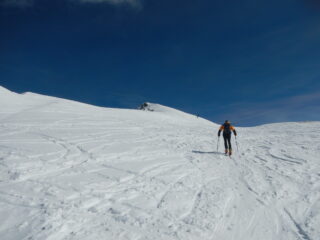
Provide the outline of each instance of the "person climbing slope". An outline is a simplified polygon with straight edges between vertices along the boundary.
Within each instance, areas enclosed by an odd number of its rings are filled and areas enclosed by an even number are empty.
[[[225,148],[225,154],[231,156],[232,153],[231,138],[232,131],[236,137],[237,135],[237,133],[235,129],[227,119],[223,125],[222,124],[218,132],[218,137],[220,137],[221,133],[221,131],[223,131],[223,135]]]

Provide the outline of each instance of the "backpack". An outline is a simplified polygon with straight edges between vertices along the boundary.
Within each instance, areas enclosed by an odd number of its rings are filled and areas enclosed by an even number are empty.
[[[223,124],[224,128],[223,133],[226,134],[231,134],[231,125],[229,124],[225,124],[227,123]]]

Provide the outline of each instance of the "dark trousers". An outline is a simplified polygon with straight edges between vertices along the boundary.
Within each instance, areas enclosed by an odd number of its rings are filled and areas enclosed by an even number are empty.
[[[224,141],[225,149],[230,149],[231,150],[232,149],[231,142],[231,134],[223,134]]]

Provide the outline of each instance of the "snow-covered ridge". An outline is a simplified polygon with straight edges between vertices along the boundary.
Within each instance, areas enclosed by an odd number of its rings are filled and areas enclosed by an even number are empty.
[[[62,99],[32,94],[16,94],[0,87],[0,239],[11,240],[68,240],[116,239],[159,240],[197,239],[278,240],[318,239],[320,235],[320,138],[320,123],[285,123],[238,129],[238,149],[233,137],[233,158],[223,156],[223,142],[217,138],[218,125],[174,109],[155,104],[150,104],[151,111],[101,108]]]
[[[142,114],[140,111],[127,109],[118,109],[98,107],[92,105],[55,97],[29,92],[18,94],[10,91],[0,86],[0,98],[1,102],[0,118],[5,116],[8,114],[16,114],[22,111],[26,111],[31,112],[36,111],[38,114],[43,108],[42,115],[48,112],[71,112],[80,113],[85,109],[84,113],[93,112],[100,114],[106,114],[110,112],[119,112],[131,114],[134,113],[142,116],[147,113]],[[191,123],[197,116],[158,104],[148,103],[148,111],[152,112],[152,116],[151,119],[160,121],[167,121],[169,118],[173,122],[179,121]],[[206,124],[211,123],[208,121],[199,117],[198,121],[203,122]]]
[[[5,88],[0,86],[0,93],[1,107],[6,109],[11,108],[9,109],[14,110],[16,108],[20,109],[24,107],[27,108],[33,105],[33,106],[49,104],[56,103],[62,103],[65,105],[70,104],[77,105],[81,105],[83,108],[83,105],[87,105],[89,104],[80,103],[75,101],[63,99],[55,97],[29,92],[25,92],[20,94],[13,92]]]

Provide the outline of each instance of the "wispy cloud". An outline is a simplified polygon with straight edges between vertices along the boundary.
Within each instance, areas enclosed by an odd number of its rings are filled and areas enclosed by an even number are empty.
[[[221,114],[218,118],[219,120],[224,118],[233,120],[235,123],[246,126],[253,124],[251,123],[259,124],[276,122],[299,121],[320,120],[320,105],[316,103],[320,102],[320,91],[316,91],[316,92],[300,95],[290,97],[266,102],[258,103],[247,103],[243,102],[231,105],[226,107],[225,111],[229,111],[229,113]]]
[[[34,3],[34,1],[32,0],[2,0],[4,1],[0,1],[0,6],[13,7],[31,7]]]

